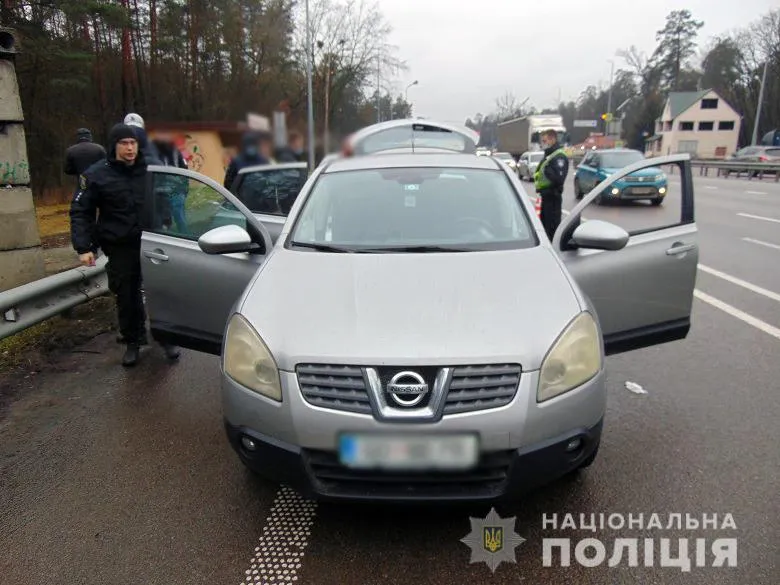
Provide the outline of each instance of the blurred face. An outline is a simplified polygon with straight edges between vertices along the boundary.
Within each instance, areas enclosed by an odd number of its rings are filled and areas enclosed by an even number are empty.
[[[116,159],[127,164],[134,164],[138,151],[138,144],[137,140],[131,138],[128,138],[117,141],[116,145]]]
[[[290,146],[294,152],[302,152],[304,148],[303,139],[299,136],[293,137],[290,141]]]
[[[265,157],[271,159],[273,152],[272,145],[271,141],[265,139],[260,141],[259,145],[260,149],[260,153]]]

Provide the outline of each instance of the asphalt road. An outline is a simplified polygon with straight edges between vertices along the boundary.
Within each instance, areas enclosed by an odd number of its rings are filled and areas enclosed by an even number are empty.
[[[608,358],[610,403],[597,463],[579,477],[559,482],[512,506],[496,509],[501,518],[515,517],[514,531],[526,540],[516,548],[516,563],[505,562],[493,574],[485,563],[470,564],[470,549],[461,541],[470,531],[469,516],[484,518],[490,508],[412,508],[309,505],[290,492],[250,477],[230,450],[221,428],[217,359],[185,351],[179,364],[168,366],[157,348],[150,348],[138,369],[126,372],[116,365],[122,349],[110,337],[98,338],[75,354],[52,357],[51,371],[35,377],[0,422],[0,582],[6,585],[47,583],[188,584],[294,583],[313,584],[480,583],[707,584],[777,585],[780,577],[780,294],[780,184],[696,178],[696,216],[701,235],[700,270],[691,333],[687,340]],[[543,537],[572,539],[599,538],[611,557],[616,538],[656,538],[655,566],[630,567],[625,556],[616,567],[584,568],[572,558],[571,566],[543,567]],[[691,572],[660,566],[659,538],[738,538],[738,566],[713,568],[697,567],[691,539]],[[663,530],[610,529],[557,531],[543,525],[543,514],[557,514],[561,523],[565,514],[628,514],[661,515]],[[636,204],[586,210],[586,217],[607,217],[629,227],[675,221],[674,179],[669,200],[659,209]],[[737,530],[666,530],[670,513],[733,517]],[[628,392],[627,380],[641,385],[647,394]],[[571,210],[575,202],[569,190],[565,206]]]

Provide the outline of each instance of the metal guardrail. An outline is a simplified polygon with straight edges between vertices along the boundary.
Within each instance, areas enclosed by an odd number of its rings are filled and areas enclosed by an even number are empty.
[[[775,183],[780,181],[780,163],[757,163],[733,161],[720,161],[692,160],[691,165],[700,169],[700,176],[709,176],[709,168],[717,169],[717,176],[725,176],[727,179],[731,173],[736,173],[738,178],[744,172],[749,180],[755,177],[759,179],[763,179],[764,174],[774,174]]]
[[[80,267],[65,271],[0,293],[0,340],[8,337],[40,322],[108,292],[108,281],[105,266],[108,260],[104,255],[97,259],[95,267]]]

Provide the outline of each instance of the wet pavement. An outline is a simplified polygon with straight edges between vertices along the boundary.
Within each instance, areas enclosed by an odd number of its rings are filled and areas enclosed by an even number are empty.
[[[609,403],[599,457],[588,471],[544,488],[515,504],[495,507],[501,518],[515,517],[514,531],[525,540],[516,549],[516,563],[504,562],[493,573],[484,562],[470,564],[471,551],[461,540],[471,531],[469,517],[485,518],[491,507],[310,505],[245,471],[228,445],[222,427],[217,358],[185,351],[178,364],[168,365],[158,347],[147,348],[140,366],[127,372],[116,365],[122,351],[110,335],[101,336],[72,354],[52,357],[52,370],[30,378],[0,422],[0,580],[5,585],[48,583],[201,584],[283,583],[363,585],[407,583],[640,584],[775,585],[780,582],[780,447],[780,340],[770,333],[780,326],[780,303],[765,292],[780,294],[780,250],[743,240],[747,238],[780,246],[780,215],[780,186],[697,178],[697,220],[701,234],[701,262],[721,275],[699,272],[699,290],[759,320],[750,323],[708,302],[695,301],[692,334],[682,341],[608,358]],[[643,529],[553,530],[542,518],[557,513],[559,525],[566,514],[594,514],[645,515]],[[677,558],[678,538],[690,538],[691,571],[661,566],[660,539],[672,539],[671,558]],[[605,545],[607,562],[588,569],[575,560],[575,544],[585,538],[597,538]],[[720,538],[738,539],[737,567],[712,567],[711,541]],[[563,568],[557,551],[549,568],[543,564],[543,539],[571,537],[572,565]],[[631,567],[624,553],[616,567],[607,566],[619,539],[640,539],[639,566]],[[590,216],[608,215],[617,222],[638,222],[634,207],[589,209]],[[685,529],[685,514],[697,519],[717,513],[719,529]],[[694,545],[696,538],[707,539],[706,567],[697,567]],[[654,567],[645,567],[642,539],[655,539]],[[628,392],[626,381],[638,382],[648,394]],[[646,527],[653,513],[661,516],[661,530]],[[673,206],[644,210],[668,218]],[[682,514],[682,529],[669,525],[670,514]],[[720,528],[727,513],[732,516],[737,529]],[[755,285],[753,291],[734,280]]]

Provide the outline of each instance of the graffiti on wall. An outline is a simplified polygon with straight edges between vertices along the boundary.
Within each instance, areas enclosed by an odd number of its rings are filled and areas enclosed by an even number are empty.
[[[174,139],[175,144],[182,154],[188,166],[188,168],[197,172],[201,172],[205,161],[202,150],[196,139],[189,134],[177,134]]]
[[[29,183],[29,166],[27,162],[12,162],[6,161],[4,162],[0,162],[0,184],[4,184]]]

